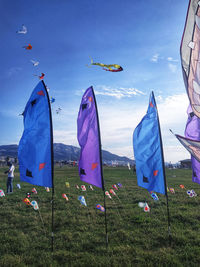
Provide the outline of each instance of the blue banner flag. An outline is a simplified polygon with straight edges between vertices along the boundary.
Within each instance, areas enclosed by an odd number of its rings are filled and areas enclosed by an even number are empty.
[[[19,143],[18,153],[19,165],[20,176],[20,180],[35,185],[47,187],[53,187],[53,142],[52,123],[50,103],[48,93],[45,85],[43,81],[40,81],[33,91],[27,103],[24,111],[22,115],[24,116],[24,130],[23,134]]]
[[[145,188],[149,191],[152,191],[163,194],[166,194],[166,187],[164,167],[164,163],[162,145],[160,130],[159,120],[158,115],[156,104],[153,91],[150,96],[149,104],[148,108],[147,113],[143,118],[136,128],[133,135],[133,143],[134,153],[136,164],[136,170],[138,186]]]

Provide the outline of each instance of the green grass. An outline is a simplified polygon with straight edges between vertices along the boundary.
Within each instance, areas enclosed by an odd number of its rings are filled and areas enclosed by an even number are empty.
[[[123,187],[116,191],[119,199],[113,196],[112,200],[106,198],[109,245],[107,251],[105,240],[105,220],[104,213],[95,208],[96,204],[103,204],[103,191],[94,187],[94,191],[89,190],[86,184],[87,191],[83,192],[75,188],[75,184],[81,185],[77,169],[72,167],[65,167],[61,168],[55,167],[54,234],[54,253],[51,252],[51,192],[47,193],[43,187],[36,187],[38,195],[31,195],[31,199],[37,200],[40,208],[40,214],[31,207],[22,202],[27,192],[31,192],[33,186],[27,183],[20,183],[18,170],[15,172],[14,187],[14,193],[0,198],[0,266],[200,266],[200,227],[199,198],[200,192],[199,185],[191,182],[191,170],[166,170],[167,181],[168,187],[175,187],[175,194],[168,193],[171,222],[172,242],[169,246],[166,201],[165,196],[159,194],[159,201],[155,202],[146,190],[137,186],[136,175],[125,168],[104,168],[105,187],[108,191],[114,183],[122,183]],[[7,178],[4,172],[5,168],[0,168],[0,188],[6,191],[6,182]],[[150,213],[145,213],[137,204],[141,201],[147,201],[151,209]],[[81,206],[77,199],[78,195],[85,195],[88,207]],[[198,196],[194,198],[189,198],[186,193],[187,189],[194,189]],[[66,193],[69,198],[68,202],[62,198],[62,193]],[[67,180],[70,184],[70,188],[64,187]],[[21,191],[16,186],[17,182],[21,184]],[[179,188],[180,183],[185,185],[185,189]]]

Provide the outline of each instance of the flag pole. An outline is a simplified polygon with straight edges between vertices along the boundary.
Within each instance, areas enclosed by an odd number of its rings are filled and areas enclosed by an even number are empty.
[[[51,249],[52,253],[54,250],[54,161],[53,144],[53,128],[52,121],[51,106],[49,96],[46,85],[45,84],[43,80],[42,80],[44,87],[45,88],[48,100],[49,111],[50,123],[50,131],[51,141],[50,139],[51,145],[51,166],[52,184],[52,191],[51,208],[52,217],[51,224],[51,231],[52,229],[51,236]]]
[[[164,158],[163,147],[161,134],[160,125],[159,119],[158,110],[157,111],[157,115],[158,125],[159,133],[161,148],[162,164],[163,173],[165,188],[166,203],[167,209],[168,225],[168,230],[169,244],[171,247],[171,232],[170,221],[171,223],[170,217],[168,201],[167,187],[166,178],[165,169]],[[153,91],[152,90],[153,98],[155,99]],[[157,109],[157,105],[156,108]]]
[[[96,100],[93,88],[92,86],[92,91],[95,105],[96,109],[97,121],[98,125],[98,129],[99,145],[99,150],[100,162],[101,174],[102,188],[104,196],[104,203],[105,213],[104,211],[105,219],[105,227],[106,243],[106,251],[108,248],[108,237],[107,220],[107,210],[106,205],[105,190],[103,174],[103,170],[102,153],[102,149],[101,142],[100,129],[99,120],[98,111],[97,107]]]

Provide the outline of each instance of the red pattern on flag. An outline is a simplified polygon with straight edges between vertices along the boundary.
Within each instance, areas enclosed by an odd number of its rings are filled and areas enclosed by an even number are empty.
[[[45,96],[44,92],[43,91],[43,90],[39,91],[36,93],[41,96]]]
[[[39,170],[43,169],[44,168],[46,163],[40,163],[39,166]]]
[[[92,163],[92,170],[94,170],[98,165],[98,163]]]

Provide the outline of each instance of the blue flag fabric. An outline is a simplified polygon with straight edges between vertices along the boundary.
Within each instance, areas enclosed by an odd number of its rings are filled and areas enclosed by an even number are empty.
[[[47,187],[53,187],[53,173],[52,175],[53,162],[52,157],[53,159],[53,142],[52,125],[50,103],[48,93],[45,86],[44,82],[40,81],[33,91],[26,105],[25,109],[23,113],[24,119],[24,130],[23,134],[19,143],[18,153],[19,165],[20,176],[20,180],[31,184],[36,185]]]
[[[164,162],[163,158],[162,147],[159,122],[156,104],[153,91],[150,96],[149,104],[148,108],[147,113],[143,118],[136,128],[133,135],[133,143],[134,153],[136,164],[136,170],[138,186],[145,188],[149,191],[152,191],[163,194],[166,194],[166,189],[164,171]]]

